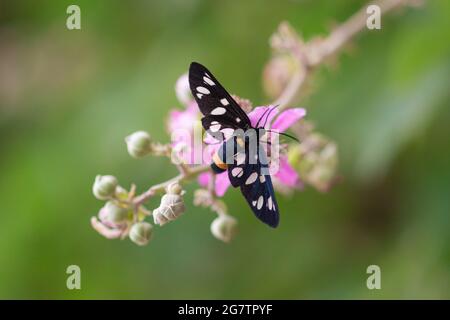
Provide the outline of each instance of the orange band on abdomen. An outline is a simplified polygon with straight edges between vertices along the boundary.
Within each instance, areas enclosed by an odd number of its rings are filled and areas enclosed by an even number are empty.
[[[216,165],[218,167],[221,169],[226,170],[228,167],[228,165],[222,161],[219,157],[217,153],[213,155],[213,161]]]

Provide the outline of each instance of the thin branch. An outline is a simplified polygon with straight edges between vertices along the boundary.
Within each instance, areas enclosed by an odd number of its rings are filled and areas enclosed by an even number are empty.
[[[313,39],[306,43],[299,43],[291,49],[292,55],[298,59],[299,64],[295,73],[284,90],[273,105],[280,105],[280,109],[285,108],[294,102],[303,88],[306,81],[314,69],[328,58],[334,55],[346,45],[357,34],[366,30],[366,22],[367,16],[366,9],[369,4],[380,6],[381,15],[404,6],[417,4],[417,0],[378,0],[370,3],[362,8],[346,21],[334,29],[326,38],[320,39]],[[300,50],[301,54],[297,51]]]
[[[192,179],[196,177],[201,173],[206,172],[210,170],[210,165],[200,165],[192,168],[185,167],[186,170],[178,175],[168,180],[158,184],[152,186],[140,195],[136,196],[133,202],[135,207],[137,207],[145,202],[154,195],[159,192],[163,192],[170,184],[178,182],[179,183]]]

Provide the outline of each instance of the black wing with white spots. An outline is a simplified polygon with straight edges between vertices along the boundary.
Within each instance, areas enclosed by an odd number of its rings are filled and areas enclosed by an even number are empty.
[[[272,227],[277,227],[279,222],[279,213],[274,191],[265,154],[263,147],[259,144],[257,155],[252,162],[249,160],[255,155],[246,148],[245,152],[238,152],[235,154],[234,163],[228,166],[228,174],[231,184],[235,187],[240,186],[241,191],[255,215],[258,219]]]
[[[206,131],[216,137],[220,136],[225,140],[219,152],[223,162],[229,163],[229,156],[225,146],[233,140],[234,144],[231,148],[232,164],[228,164],[228,176],[233,187],[240,187],[241,191],[257,218],[272,227],[277,227],[279,222],[279,213],[272,183],[268,170],[268,166],[264,152],[259,152],[263,149],[259,142],[259,134],[256,138],[257,152],[251,152],[247,138],[236,134],[240,128],[245,132],[252,128],[249,118],[243,110],[221,85],[208,69],[200,64],[194,62],[190,64],[189,75],[189,82],[191,91],[203,115],[202,124]]]
[[[245,168],[244,172],[248,172],[245,180],[240,186],[242,194],[243,194],[252,210],[258,219],[270,226],[274,228],[278,226],[279,222],[279,213],[274,191],[270,175],[262,169],[267,169],[267,167],[259,163],[251,168]]]
[[[247,115],[230,95],[221,85],[208,69],[199,63],[192,62],[189,69],[189,82],[191,91],[198,105],[200,110],[203,114],[202,123],[205,130],[214,133],[223,133],[228,138],[234,129],[246,129],[251,127],[250,121]]]

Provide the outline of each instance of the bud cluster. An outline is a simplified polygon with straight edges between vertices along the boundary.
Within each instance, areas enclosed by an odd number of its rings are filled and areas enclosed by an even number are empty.
[[[336,144],[320,133],[313,132],[310,124],[306,122],[302,124],[304,131],[299,134],[304,137],[299,145],[295,145],[290,148],[288,153],[289,161],[296,169],[299,173],[302,180],[306,183],[314,187],[321,192],[326,192],[335,184],[338,179],[338,149]]]
[[[151,214],[144,206],[140,205],[136,208],[131,201],[134,195],[134,188],[129,192],[120,186],[119,187],[117,179],[113,176],[109,175],[102,176],[98,175],[95,180],[93,187],[93,193],[96,198],[100,200],[106,200],[106,202],[99,212],[97,216],[91,218],[91,226],[102,235],[109,239],[124,238],[128,235],[131,240],[140,246],[148,243],[152,236],[152,226],[148,223],[143,221],[145,217]]]

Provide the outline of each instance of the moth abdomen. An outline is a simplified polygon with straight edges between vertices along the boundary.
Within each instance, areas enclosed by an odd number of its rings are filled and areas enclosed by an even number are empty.
[[[219,156],[216,152],[213,157],[213,162],[211,163],[211,167],[214,172],[218,174],[219,173],[221,173],[227,170],[228,166]]]
[[[217,166],[213,161],[210,166],[214,173],[219,174],[224,172],[228,169],[219,168],[221,167]]]

